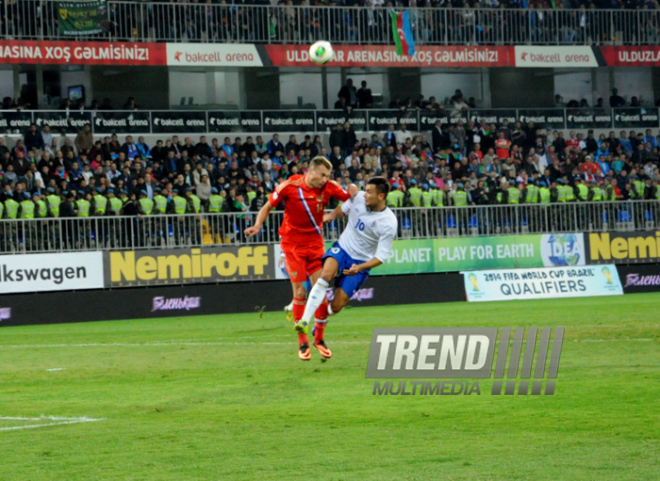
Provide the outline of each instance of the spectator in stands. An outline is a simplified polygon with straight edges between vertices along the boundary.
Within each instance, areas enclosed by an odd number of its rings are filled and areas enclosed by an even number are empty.
[[[621,107],[625,106],[626,102],[625,101],[622,97],[618,95],[618,90],[615,88],[612,89],[612,94],[609,99],[609,101],[610,107],[615,108]]]
[[[363,109],[372,108],[373,106],[373,97],[371,89],[367,88],[367,82],[363,80],[361,83],[361,88],[357,92],[357,97],[359,108]]]
[[[281,152],[284,151],[284,146],[279,140],[279,135],[277,134],[273,134],[272,138],[267,144],[267,148],[268,152],[271,156],[275,155],[277,151]]]
[[[134,97],[129,97],[123,107],[123,110],[138,110],[138,106],[137,105]]]
[[[25,147],[29,150],[35,150],[40,151],[44,149],[44,143],[43,138],[40,132],[39,132],[36,124],[32,123],[28,131],[24,135],[24,141]]]
[[[346,101],[346,105],[347,105],[355,109],[358,105],[358,100],[357,91],[353,83],[352,79],[347,79],[346,85],[342,86],[338,93],[338,98],[344,98]]]

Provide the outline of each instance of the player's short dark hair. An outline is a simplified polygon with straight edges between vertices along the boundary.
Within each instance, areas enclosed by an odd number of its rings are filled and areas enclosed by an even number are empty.
[[[387,180],[383,177],[372,177],[367,183],[375,186],[378,194],[384,193],[386,197],[389,192],[390,186]]]

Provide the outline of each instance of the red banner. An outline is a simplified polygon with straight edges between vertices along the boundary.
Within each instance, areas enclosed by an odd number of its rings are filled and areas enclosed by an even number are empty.
[[[615,47],[604,46],[600,48],[608,66],[660,66],[660,47],[647,46]]]
[[[118,65],[133,66],[137,65],[152,66],[167,64],[165,44],[144,43],[106,42],[38,41],[2,41],[0,43],[0,62],[7,64],[76,64],[99,65]]]
[[[0,40],[0,62],[7,64],[69,64],[135,66],[225,66],[248,67],[272,64],[277,67],[310,67],[309,45],[196,44],[134,43],[122,42],[26,41]],[[334,45],[335,57],[327,66],[344,67],[555,67],[636,66],[660,66],[660,47],[646,46],[635,47],[541,46],[422,46],[417,48],[414,56],[397,55],[394,45]]]
[[[335,59],[327,65],[333,67],[494,67],[515,66],[514,47],[493,47],[489,46],[479,47],[438,47],[424,46],[417,48],[414,56],[398,56],[394,46],[361,45],[334,45]],[[309,59],[309,46],[297,45],[267,45],[266,49],[274,66],[282,67],[299,66],[313,66]]]

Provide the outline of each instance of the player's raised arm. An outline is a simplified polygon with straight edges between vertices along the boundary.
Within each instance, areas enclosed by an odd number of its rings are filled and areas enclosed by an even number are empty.
[[[260,210],[258,214],[254,225],[244,230],[246,237],[250,237],[255,235],[259,233],[263,224],[271,211],[274,207],[267,201]]]
[[[330,222],[338,218],[344,217],[344,213],[342,209],[341,205],[337,207],[331,212],[325,214],[323,218],[323,222],[326,223]]]

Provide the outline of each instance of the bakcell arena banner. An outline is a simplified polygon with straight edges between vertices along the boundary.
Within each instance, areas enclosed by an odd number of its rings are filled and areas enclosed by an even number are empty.
[[[220,44],[81,41],[34,41],[0,40],[0,61],[6,64],[63,64],[188,67],[192,66],[209,67],[309,67],[314,66],[309,59],[309,45]],[[335,44],[335,59],[327,66],[334,67],[511,67],[538,68],[591,68],[601,66],[657,66],[660,62],[660,47],[646,46],[625,47],[599,46],[419,46],[413,56],[398,55],[394,45],[347,45]]]

